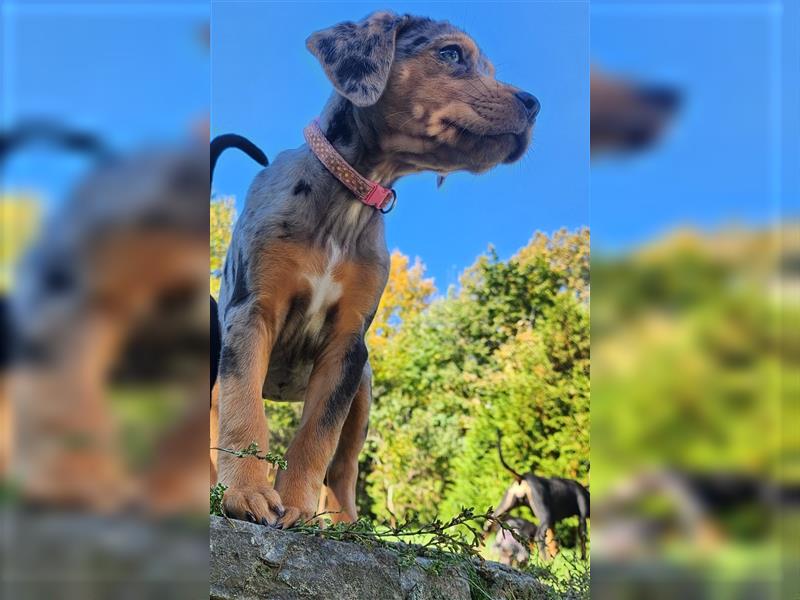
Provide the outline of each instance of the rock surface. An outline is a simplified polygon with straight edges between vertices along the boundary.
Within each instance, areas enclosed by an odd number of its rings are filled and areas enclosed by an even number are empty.
[[[284,600],[311,598],[345,600],[431,600],[435,599],[468,600],[475,598],[538,600],[552,597],[551,590],[530,576],[491,562],[477,564],[471,583],[468,567],[447,567],[437,574],[425,568],[431,561],[417,558],[414,564],[405,565],[394,551],[379,547],[368,548],[359,544],[329,540],[311,535],[277,530],[254,524],[211,517],[210,534],[210,596],[212,600],[258,600],[266,598]]]
[[[145,519],[122,515],[102,516],[67,511],[25,510],[0,506],[0,600],[74,600],[85,599],[144,600],[168,598],[172,600],[196,600],[208,594],[208,542],[205,519],[156,523]]]

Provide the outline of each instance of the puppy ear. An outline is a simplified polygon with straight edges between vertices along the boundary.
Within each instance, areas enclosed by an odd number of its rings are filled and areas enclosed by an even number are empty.
[[[330,28],[316,32],[307,39],[306,45],[309,50],[320,62],[326,74],[338,92],[358,107],[369,106],[376,103],[384,91],[395,55],[395,40],[398,28],[407,19],[388,12],[378,12],[372,14],[359,23],[345,22]]]

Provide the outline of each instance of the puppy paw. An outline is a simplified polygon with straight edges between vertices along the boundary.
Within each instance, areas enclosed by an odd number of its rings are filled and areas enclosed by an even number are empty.
[[[312,508],[303,509],[292,506],[286,506],[283,516],[278,520],[277,525],[278,528],[289,528],[295,525],[300,524],[311,519],[315,514],[315,510]]]
[[[347,524],[354,523],[357,519],[356,513],[350,514],[344,511],[333,511],[328,515],[334,525],[335,524],[342,523]]]
[[[304,479],[289,480],[285,475],[286,471],[278,474],[276,482],[276,488],[279,492],[284,503],[285,512],[279,520],[277,526],[281,528],[289,528],[301,522],[309,520],[316,515],[318,492],[318,487]]]
[[[136,506],[141,491],[137,481],[128,475],[114,458],[107,458],[94,452],[76,453],[72,454],[66,453],[51,461],[45,461],[41,464],[34,464],[21,483],[21,493],[26,502],[38,506],[52,508],[86,510],[104,514],[113,514]]]
[[[223,508],[226,515],[230,518],[273,526],[286,514],[279,494],[270,486],[262,485],[249,487],[232,486],[225,491],[223,498]]]

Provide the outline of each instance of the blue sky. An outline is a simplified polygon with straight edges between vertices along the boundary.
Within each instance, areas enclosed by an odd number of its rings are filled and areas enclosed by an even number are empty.
[[[520,164],[498,168],[488,176],[455,175],[437,192],[433,175],[418,175],[399,182],[400,205],[388,218],[389,245],[423,258],[442,289],[491,242],[507,257],[536,231],[592,224],[594,248],[624,249],[685,223],[711,227],[733,220],[762,223],[772,220],[779,210],[796,214],[799,177],[798,130],[798,2],[716,0],[686,4],[649,1],[593,0],[591,54],[605,69],[682,88],[686,103],[674,129],[654,152],[634,158],[592,164],[591,217],[588,196],[588,89],[585,79],[589,53],[585,3],[429,3],[381,4],[394,9],[448,18],[473,34],[498,67],[498,76],[536,93],[543,105],[531,154]],[[347,18],[359,18],[379,5],[336,3],[300,6],[287,3],[216,3],[213,7],[215,39],[213,86],[210,90],[208,50],[198,41],[198,30],[209,15],[208,3],[195,1],[151,3],[106,2],[101,4],[4,0],[0,5],[2,68],[0,112],[4,126],[25,115],[48,113],[66,116],[70,124],[101,132],[118,147],[135,147],[150,140],[184,138],[193,122],[207,111],[210,91],[214,104],[213,132],[236,131],[254,138],[271,156],[301,143],[301,129],[326,100],[330,87],[303,42],[309,32]],[[10,187],[40,187],[54,205],[87,167],[82,161],[39,152],[23,155],[10,162],[3,181]],[[231,154],[221,159],[215,188],[242,198],[255,170],[247,159]],[[778,60],[781,47],[794,53],[782,63]]]
[[[438,191],[433,173],[410,176],[397,183],[398,206],[387,218],[388,246],[423,259],[441,291],[457,281],[458,274],[492,243],[505,258],[524,245],[536,230],[552,231],[561,227],[576,228],[589,223],[588,91],[589,50],[588,41],[588,4],[571,2],[491,3],[408,2],[368,3],[293,3],[217,2],[212,8],[212,135],[229,132],[244,134],[262,147],[270,157],[303,144],[302,129],[321,109],[333,89],[315,59],[304,47],[308,34],[344,20],[356,20],[379,8],[449,20],[472,35],[497,68],[498,77],[536,95],[542,104],[531,152],[521,163],[500,167],[483,176],[461,173],[450,176]],[[231,153],[220,160],[215,176],[214,191],[221,194],[234,194],[240,203],[257,168],[248,158]]]
[[[778,1],[685,3],[598,1],[592,3],[592,58],[609,70],[675,86],[684,93],[684,106],[673,129],[656,150],[632,159],[599,161],[592,166],[592,225],[593,249],[622,250],[686,224],[711,230],[727,223],[773,223],[796,197],[798,174],[797,152],[798,126],[797,100],[798,62],[797,44],[798,2],[787,2],[784,15]],[[781,63],[781,49],[792,43],[793,58]]]
[[[154,3],[145,5],[114,1],[98,3],[19,1],[0,1],[0,55],[2,62],[0,85],[0,116],[4,127],[24,117],[41,116],[55,117],[74,127],[99,133],[116,148],[135,148],[144,143],[185,138],[192,124],[208,113],[209,52],[200,41],[200,32],[210,13],[207,3],[194,1]],[[36,188],[44,193],[49,204],[57,204],[87,169],[86,161],[60,153],[29,151],[19,155],[7,165],[3,183],[10,189]]]

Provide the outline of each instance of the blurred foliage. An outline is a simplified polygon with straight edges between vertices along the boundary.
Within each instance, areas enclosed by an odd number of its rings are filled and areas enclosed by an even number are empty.
[[[593,365],[592,423],[595,491],[600,491],[620,476],[647,466],[664,465],[695,470],[739,470],[776,475],[777,459],[791,455],[791,442],[781,435],[781,387],[797,377],[782,377],[780,372],[797,374],[797,353],[783,334],[783,324],[797,323],[798,304],[780,302],[782,288],[797,280],[797,272],[779,270],[799,249],[781,246],[781,232],[787,240],[792,234],[774,229],[761,231],[729,229],[711,234],[683,230],[626,256],[592,256],[592,279],[595,283],[592,304]]]
[[[225,257],[230,241],[236,217],[235,199],[231,197],[215,197],[212,200],[210,207],[210,293],[215,299],[218,297]]]
[[[110,388],[109,403],[114,424],[117,428],[119,446],[125,461],[131,468],[139,470],[157,462],[160,441],[185,418],[185,399],[178,391],[167,386],[116,385]]]
[[[0,198],[0,235],[2,239],[0,246],[0,292],[8,292],[12,285],[16,265],[21,256],[38,231],[42,216],[42,207],[39,199],[29,195],[5,195]]]

